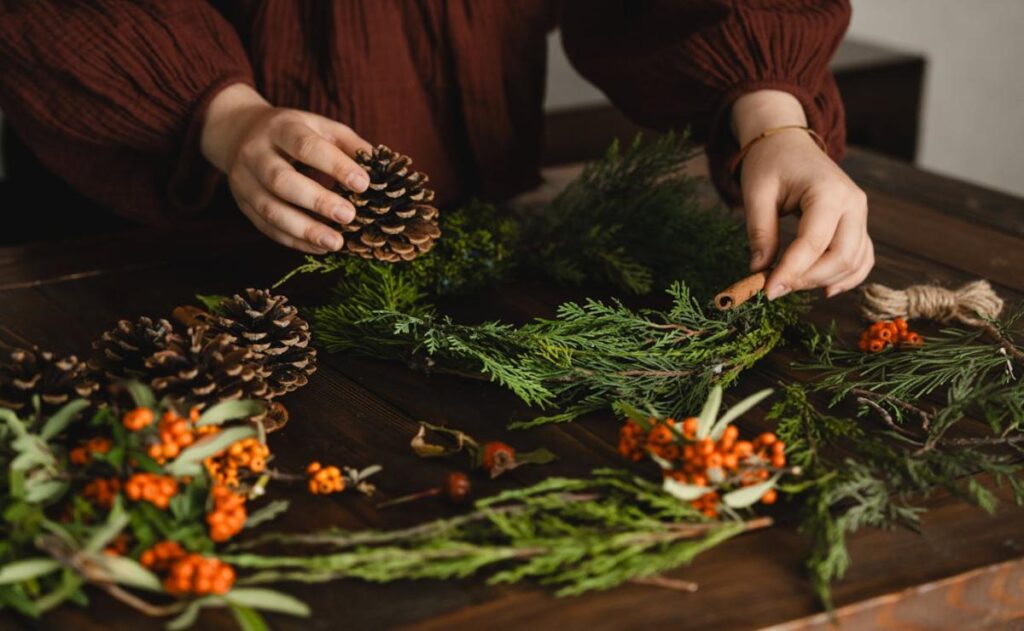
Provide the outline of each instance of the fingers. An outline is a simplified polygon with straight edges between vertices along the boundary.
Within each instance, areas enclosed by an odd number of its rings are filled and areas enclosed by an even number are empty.
[[[365,191],[369,184],[369,176],[356,162],[339,147],[304,122],[290,121],[275,127],[271,135],[272,142],[292,158],[331,176],[348,189],[358,192]]]
[[[798,285],[793,289],[802,289],[832,285],[848,276],[859,268],[863,254],[862,244],[867,237],[862,222],[855,219],[848,213],[843,215],[839,222],[830,246],[824,255],[816,262],[800,277]]]
[[[273,195],[262,186],[251,173],[243,170],[232,174],[232,190],[241,209],[260,230],[283,245],[308,252],[323,253],[327,251],[337,251],[342,247],[344,240],[341,234]]]
[[[866,279],[873,267],[875,262],[874,252],[872,240],[867,236],[863,242],[859,265],[855,271],[843,279],[826,287],[825,292],[827,297],[832,297],[838,294],[858,286]]]
[[[328,118],[316,115],[316,129],[350,156],[355,156],[357,151],[372,152],[373,147],[369,142],[362,138],[352,129],[348,126]]]
[[[821,258],[832,241],[840,216],[819,204],[812,204],[805,212],[799,226],[796,238],[783,254],[779,264],[767,279],[767,296],[771,301],[798,288],[807,287],[802,281],[803,275]]]
[[[299,172],[285,160],[272,152],[269,153],[257,168],[258,177],[263,186],[277,197],[298,207],[310,210],[333,221],[344,224],[350,223],[355,218],[355,209],[351,203],[336,193],[332,192]]]
[[[750,192],[744,194],[744,205],[746,212],[746,223],[749,247],[751,251],[750,270],[754,272],[766,269],[775,259],[779,247],[778,224],[778,187],[764,183],[751,186]]]

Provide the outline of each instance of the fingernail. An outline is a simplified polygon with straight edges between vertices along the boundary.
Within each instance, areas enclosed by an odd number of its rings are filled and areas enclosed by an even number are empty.
[[[347,176],[345,181],[348,188],[355,192],[363,192],[368,188],[369,182],[369,178],[367,174],[363,172],[353,172]]]
[[[320,238],[319,243],[322,247],[326,248],[331,251],[337,251],[343,246],[343,239],[338,235],[332,234],[330,235],[326,235]]]
[[[336,221],[343,224],[350,223],[354,217],[354,211],[349,207],[340,205],[335,207],[331,211],[331,217]]]
[[[790,289],[787,285],[783,284],[774,284],[767,292],[767,298],[770,300],[774,300],[783,296],[789,293]]]

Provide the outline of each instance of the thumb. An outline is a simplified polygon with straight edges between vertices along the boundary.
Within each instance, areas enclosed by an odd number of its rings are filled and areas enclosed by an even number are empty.
[[[775,259],[779,249],[778,220],[778,190],[776,186],[762,182],[748,187],[743,192],[749,248],[751,252],[750,271],[760,271],[770,266]]]

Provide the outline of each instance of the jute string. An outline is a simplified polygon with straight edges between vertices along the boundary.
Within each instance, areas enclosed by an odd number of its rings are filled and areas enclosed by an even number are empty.
[[[1003,307],[1004,302],[995,292],[986,280],[977,280],[956,289],[949,289],[935,285],[912,285],[901,291],[878,284],[868,284],[863,291],[862,313],[867,320],[874,322],[899,317],[908,319],[923,318],[946,324],[955,321],[971,327],[985,327],[989,321],[997,318]]]

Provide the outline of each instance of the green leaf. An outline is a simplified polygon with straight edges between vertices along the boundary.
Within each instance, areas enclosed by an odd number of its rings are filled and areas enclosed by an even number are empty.
[[[222,597],[233,604],[286,614],[301,617],[307,617],[311,614],[308,605],[290,595],[274,590],[259,588],[234,588]]]
[[[695,500],[712,491],[709,487],[681,483],[670,477],[665,477],[662,486],[663,490],[675,497],[684,501],[690,501]]]
[[[200,301],[206,308],[206,309],[212,313],[219,313],[224,302],[228,300],[227,295],[221,295],[211,294],[213,295],[196,294],[196,299]]]
[[[554,461],[558,458],[554,453],[544,448],[540,448],[529,452],[521,453],[517,453],[515,459],[518,464],[546,464]]]
[[[178,477],[189,475],[198,475],[202,470],[200,464],[206,458],[216,454],[238,441],[256,435],[256,429],[250,426],[239,426],[229,428],[207,438],[203,439],[181,452],[179,456],[165,467],[166,471],[172,475]]]
[[[722,400],[722,388],[719,384],[712,388],[704,405],[698,417],[697,439],[702,439],[707,438],[718,414]]]
[[[72,421],[79,413],[90,405],[89,401],[82,399],[77,399],[68,403],[62,407],[49,418],[40,432],[40,437],[44,440],[48,440],[61,433]]]
[[[248,607],[232,604],[230,608],[239,626],[242,631],[268,631],[269,629],[265,621],[258,612]]]
[[[722,497],[722,501],[728,506],[732,508],[744,508],[752,505],[758,501],[769,490],[775,487],[781,473],[777,473],[771,478],[761,483],[741,488],[727,493]]]
[[[46,480],[40,481],[28,480],[25,484],[25,492],[24,497],[25,501],[32,503],[45,503],[57,497],[63,493],[67,486],[66,482],[54,480]]]
[[[217,602],[223,602],[218,598],[209,596],[199,599],[190,601],[178,616],[167,623],[166,628],[169,631],[182,631],[189,628],[195,623],[202,608],[213,604]]]
[[[733,421],[751,409],[764,399],[772,394],[772,388],[762,390],[743,399],[730,408],[713,426],[710,432],[710,437],[717,441],[721,436],[727,426]]]
[[[122,384],[129,393],[137,407],[150,408],[156,408],[157,404],[156,398],[149,387],[137,381],[132,380]]]
[[[212,425],[220,425],[228,421],[249,418],[265,411],[265,404],[255,400],[234,400],[220,402],[211,407],[204,412],[196,424],[197,427]]]
[[[98,553],[121,533],[128,524],[130,520],[129,516],[124,509],[121,496],[117,496],[106,521],[103,525],[94,531],[83,549],[87,552],[94,553]]]
[[[0,585],[4,585],[21,582],[51,573],[62,568],[61,564],[54,559],[41,557],[16,561],[0,567]]]
[[[249,514],[244,524],[244,528],[252,528],[275,519],[279,515],[287,511],[290,503],[286,500],[275,500],[253,512]]]
[[[124,556],[101,555],[96,555],[95,560],[107,573],[114,582],[135,588],[158,592],[163,592],[163,588],[157,576],[145,568],[135,560]]]

